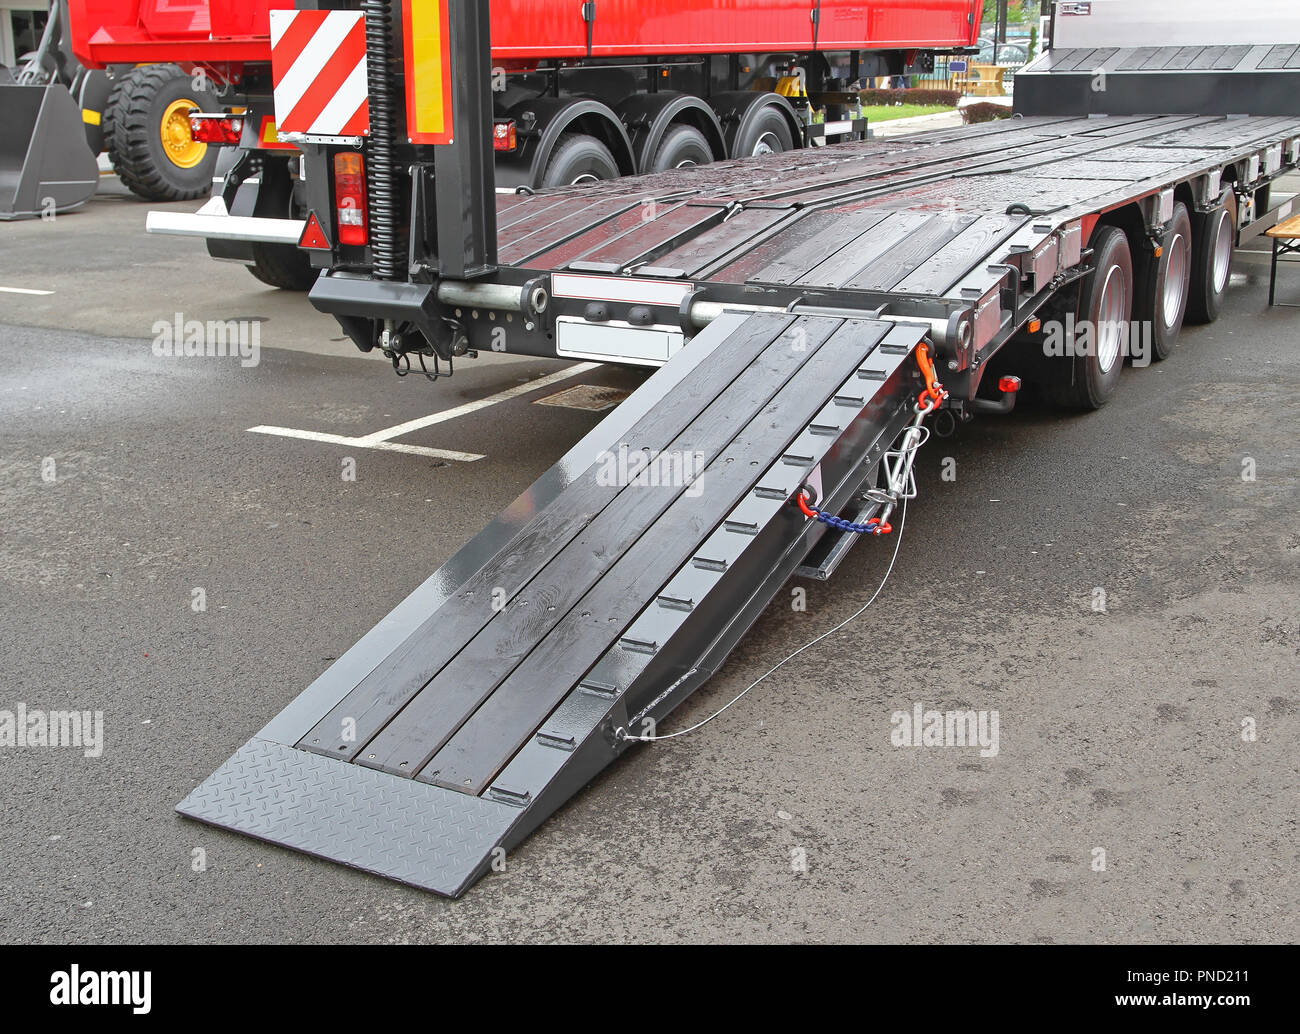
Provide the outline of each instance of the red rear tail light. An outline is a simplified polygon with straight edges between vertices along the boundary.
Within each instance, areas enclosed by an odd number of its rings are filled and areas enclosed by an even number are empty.
[[[517,146],[516,123],[512,120],[496,120],[493,127],[493,144],[494,150],[499,151],[513,152]]]
[[[192,113],[189,117],[190,133],[195,142],[217,145],[236,145],[240,142],[245,120],[240,116],[214,114]]]
[[[366,245],[368,241],[368,230],[364,168],[362,156],[354,152],[341,152],[334,157],[334,173],[337,235],[338,243],[345,245]]]
[[[1021,379],[1017,376],[1008,375],[1000,378],[998,382],[998,388],[1001,393],[1015,393],[1019,391],[1021,387]]]

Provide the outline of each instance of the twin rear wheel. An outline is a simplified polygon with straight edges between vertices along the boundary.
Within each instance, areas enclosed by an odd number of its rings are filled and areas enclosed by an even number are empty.
[[[713,161],[713,153],[706,137],[701,131],[693,126],[680,124],[670,128],[664,135],[649,166],[649,171],[658,172],[690,166],[708,164]]]
[[[1236,214],[1235,196],[1230,187],[1214,211],[1190,216],[1184,204],[1177,203],[1157,250],[1144,248],[1135,256],[1122,228],[1102,224],[1092,236],[1093,268],[1080,284],[1074,335],[1067,343],[1066,354],[1048,360],[1047,393],[1053,402],[1066,409],[1095,409],[1106,403],[1117,388],[1126,355],[1140,363],[1163,360],[1174,350],[1184,322],[1208,323],[1217,318],[1227,286],[1235,236]]]
[[[1160,244],[1160,255],[1147,254],[1138,281],[1134,316],[1137,323],[1134,354],[1135,359],[1163,360],[1173,351],[1186,316],[1190,293],[1193,243],[1192,224],[1185,206],[1179,202]]]
[[[1121,228],[1099,225],[1092,237],[1093,269],[1081,282],[1073,334],[1065,335],[1065,354],[1050,360],[1048,376],[1048,391],[1053,402],[1062,408],[1095,409],[1104,404],[1114,392],[1121,374],[1128,343],[1134,291],[1133,261],[1127,238]]]
[[[617,178],[620,174],[616,159],[611,151],[604,143],[594,136],[578,133],[570,133],[562,136],[557,143],[543,174],[540,186],[546,188],[581,184]]]
[[[1211,212],[1197,214],[1192,227],[1193,246],[1192,255],[1192,288],[1188,306],[1188,319],[1194,323],[1209,323],[1217,319],[1228,284],[1231,261],[1235,242],[1237,207],[1236,195],[1229,186],[1219,205]]]

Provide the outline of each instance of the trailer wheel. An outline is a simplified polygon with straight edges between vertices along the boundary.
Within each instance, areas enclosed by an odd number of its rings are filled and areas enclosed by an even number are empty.
[[[677,125],[669,129],[664,136],[647,171],[657,172],[689,166],[708,164],[713,160],[712,151],[704,134],[693,126],[685,125]]]
[[[616,159],[608,147],[594,136],[577,133],[566,133],[560,137],[550,158],[541,182],[542,187],[565,186],[618,178],[620,174]]]
[[[196,89],[192,77],[176,64],[137,66],[116,79],[104,114],[105,148],[122,183],[143,200],[159,202],[195,199],[210,193],[217,156],[216,148],[191,140],[187,113],[192,107],[212,112],[220,107],[212,89]]]
[[[1167,358],[1175,346],[1187,312],[1192,264],[1192,237],[1191,220],[1184,205],[1178,202],[1175,206],[1173,217],[1162,239],[1162,253],[1158,259],[1153,253],[1145,256],[1137,276],[1134,318],[1143,328],[1150,327],[1151,339],[1151,358],[1158,361]]]
[[[768,106],[759,111],[745,131],[743,137],[736,141],[733,157],[742,158],[774,153],[782,153],[793,149],[794,145],[790,127],[782,113],[776,107]]]
[[[1075,347],[1050,362],[1048,392],[1053,402],[1060,408],[1094,410],[1105,404],[1114,393],[1123,370],[1133,298],[1133,265],[1127,238],[1122,230],[1113,226],[1099,226],[1092,237],[1093,269],[1082,281],[1076,319]]]
[[[1206,324],[1214,322],[1218,317],[1228,283],[1236,230],[1237,204],[1235,192],[1229,186],[1220,205],[1210,212],[1197,214],[1192,227],[1193,244],[1191,282],[1187,318],[1191,323]]]
[[[312,266],[308,255],[296,246],[285,244],[255,243],[251,245],[254,261],[246,266],[254,277],[268,286],[291,291],[307,291],[316,283],[319,271]]]

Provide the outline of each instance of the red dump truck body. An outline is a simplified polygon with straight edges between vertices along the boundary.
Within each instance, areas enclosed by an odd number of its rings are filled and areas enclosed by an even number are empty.
[[[78,59],[89,67],[173,61],[238,65],[244,63],[269,61],[269,10],[293,7],[292,0],[69,0],[73,49]]]
[[[936,48],[969,46],[975,42],[979,24],[978,0],[877,0],[869,4],[847,0],[759,0],[721,5],[712,0],[597,0],[588,49],[588,25],[582,17],[583,5],[571,0],[492,0],[493,58],[501,61],[662,54],[687,54],[892,48]],[[70,0],[74,52],[87,66],[172,61],[234,66],[270,60],[269,10],[293,8],[293,0]]]

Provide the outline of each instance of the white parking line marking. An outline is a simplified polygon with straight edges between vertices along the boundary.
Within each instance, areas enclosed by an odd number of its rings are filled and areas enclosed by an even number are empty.
[[[359,440],[368,444],[383,442],[431,426],[457,418],[500,403],[532,391],[597,369],[600,364],[582,363],[550,375],[523,383],[483,399],[403,423],[365,436]]]
[[[254,433],[376,450],[398,452],[463,462],[473,462],[483,459],[483,455],[399,443],[381,442],[370,443],[361,438],[265,425],[248,428],[249,433]]]
[[[517,385],[489,397],[397,425],[368,435],[357,437],[268,425],[260,425],[247,429],[251,433],[255,433],[359,448],[402,453],[463,462],[474,462],[486,458],[485,455],[392,442],[391,439],[472,413],[518,396],[591,371],[601,364],[582,363],[552,374]]]
[[[0,293],[7,293],[38,296],[46,296],[51,295],[55,292],[48,290],[26,289],[22,288],[6,287],[0,286]]]

